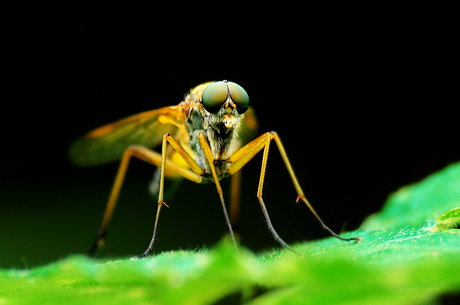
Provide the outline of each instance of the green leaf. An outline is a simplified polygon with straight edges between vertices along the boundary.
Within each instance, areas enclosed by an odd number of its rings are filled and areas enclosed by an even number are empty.
[[[389,197],[381,212],[368,218],[360,228],[364,230],[397,230],[403,228],[413,228],[417,229],[428,226],[427,221],[434,221],[436,217],[452,209],[460,206],[460,163],[455,163],[419,182],[412,185],[403,187]]]
[[[345,233],[344,237],[361,236],[362,242],[345,242],[332,238],[292,245],[300,255],[281,249],[270,251],[256,255],[243,248],[237,252],[226,238],[214,248],[197,252],[189,251],[175,251],[158,254],[154,258],[133,260],[126,258],[111,261],[90,259],[84,256],[72,256],[49,265],[27,270],[0,270],[0,304],[211,304],[215,302],[234,304],[425,304],[442,294],[458,293],[460,289],[460,232],[458,225],[460,198],[460,163],[456,163],[414,185],[404,187],[390,196],[381,212],[369,217],[357,231]]]

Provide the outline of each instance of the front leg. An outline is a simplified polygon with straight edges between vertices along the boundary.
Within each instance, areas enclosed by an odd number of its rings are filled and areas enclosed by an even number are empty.
[[[289,249],[291,249],[279,236],[274,229],[269,218],[265,205],[262,198],[263,192],[263,186],[268,157],[270,142],[274,139],[295,188],[299,199],[301,199],[307,206],[320,223],[322,227],[330,232],[333,236],[342,240],[349,241],[353,240],[360,241],[360,237],[344,238],[334,232],[328,227],[324,223],[308,201],[305,196],[295,175],[280,138],[276,132],[267,132],[246,145],[234,153],[227,161],[232,164],[228,169],[228,174],[233,174],[239,170],[257,154],[260,150],[264,149],[262,164],[257,193],[257,196],[268,225],[269,229],[276,240],[283,246]]]
[[[176,139],[169,134],[165,134],[163,138],[162,147],[162,151],[160,163],[160,183],[158,201],[158,206],[155,221],[154,228],[151,240],[147,249],[140,257],[145,257],[149,255],[152,251],[154,243],[156,239],[160,212],[163,205],[168,206],[164,201],[164,186],[165,172],[167,167],[167,163],[170,167],[169,163],[175,164],[170,161],[167,162],[167,144],[168,146],[168,142],[174,150],[179,154],[193,171],[186,169],[184,173],[183,168],[174,168],[174,171],[179,174],[190,180],[200,183],[202,182],[202,177],[204,173],[203,169],[193,160],[184,148],[180,144]],[[187,174],[191,176],[189,178]]]
[[[225,202],[223,196],[223,192],[221,186],[219,182],[219,178],[217,175],[216,170],[214,166],[214,158],[210,147],[208,143],[204,134],[199,132],[199,140],[201,148],[202,149],[208,163],[214,182],[216,186],[217,190],[221,203],[226,222],[233,242],[235,247],[237,248],[237,246],[232,227],[226,208]]]
[[[244,166],[248,162],[263,148],[264,150],[263,155],[262,166],[260,174],[258,189],[257,193],[257,197],[265,218],[268,227],[274,238],[284,247],[293,252],[297,252],[290,247],[278,234],[274,228],[272,224],[267,210],[262,197],[263,184],[264,180],[267,162],[270,143],[272,137],[271,133],[267,132],[245,146],[233,154],[227,161],[232,163],[229,169],[229,173],[234,174]]]

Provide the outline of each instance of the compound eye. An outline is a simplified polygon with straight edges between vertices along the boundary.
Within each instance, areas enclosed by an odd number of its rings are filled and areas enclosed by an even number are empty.
[[[227,85],[224,81],[219,81],[212,84],[205,89],[202,95],[202,102],[205,109],[209,112],[214,114],[218,112],[226,101],[228,97],[228,90]]]
[[[228,87],[229,91],[232,101],[236,104],[238,112],[238,113],[242,114],[242,113],[246,112],[249,107],[250,103],[249,102],[249,97],[246,91],[239,85],[233,82],[228,82]]]

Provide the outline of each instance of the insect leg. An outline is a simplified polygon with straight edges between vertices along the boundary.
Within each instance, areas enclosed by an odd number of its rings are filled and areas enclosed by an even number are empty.
[[[144,257],[148,256],[151,252],[153,248],[154,243],[156,239],[160,213],[162,205],[166,205],[168,207],[163,200],[164,194],[164,180],[166,167],[167,164],[172,163],[171,161],[167,162],[167,144],[169,143],[177,153],[179,153],[186,162],[196,173],[186,170],[190,173],[188,174],[193,174],[190,180],[200,183],[202,182],[201,177],[204,173],[204,172],[201,168],[190,156],[175,138],[168,133],[164,135],[162,145],[161,163],[160,178],[160,182],[158,204],[157,214],[156,215],[153,233],[151,240],[147,249],[140,257]]]
[[[115,208],[117,199],[128,167],[131,156],[133,156],[133,152],[135,151],[135,147],[129,147],[125,152],[120,163],[118,170],[109,198],[101,226],[98,233],[96,240],[93,244],[89,251],[89,255],[92,256],[104,242],[108,226],[110,222],[113,212]]]
[[[323,228],[327,230],[335,237],[341,240],[348,241],[354,240],[359,241],[362,239],[358,237],[344,238],[334,232],[328,227],[324,223],[308,201],[305,196],[295,175],[286,153],[283,145],[280,138],[276,132],[270,132],[271,136],[275,141],[280,152],[282,158],[288,171],[298,195],[298,198],[302,200],[307,206],[320,223]],[[262,189],[259,190],[262,192]]]
[[[230,234],[232,240],[237,250],[237,246],[232,227],[226,208],[225,203],[223,196],[223,192],[219,182],[214,164],[214,158],[210,147],[203,133],[199,133],[199,139],[200,145],[205,155],[209,165],[214,182],[216,186],[219,197],[222,205],[223,211],[225,218]]]
[[[111,191],[101,226],[98,233],[96,241],[93,244],[89,252],[92,256],[104,242],[108,227],[122,186],[131,157],[135,157],[156,166],[161,166],[162,162],[162,156],[159,154],[147,148],[139,146],[130,146],[125,152],[120,163],[118,171]],[[166,166],[166,170],[174,172],[194,182],[201,183],[201,179],[200,174],[191,171],[172,162],[168,162],[168,166]]]
[[[262,195],[262,191],[268,155],[271,138],[271,133],[265,133],[243,147],[239,150],[234,153],[227,161],[232,163],[232,166],[228,170],[230,174],[234,174],[238,171],[248,162],[264,147],[263,157],[258,189],[257,194],[258,200],[264,215],[268,227],[274,238],[284,247],[296,253],[277,233],[272,224],[270,220],[269,215],[263,200]]]
[[[355,240],[359,241],[360,237],[344,238],[334,232],[328,227],[324,223],[308,201],[305,196],[295,175],[284,148],[280,139],[276,132],[270,132],[262,135],[235,152],[227,161],[233,164],[229,169],[227,173],[234,174],[239,170],[248,162],[264,147],[264,153],[257,195],[260,204],[267,222],[268,227],[275,238],[281,245],[290,249],[285,242],[281,239],[272,226],[264,203],[262,198],[263,190],[263,186],[270,142],[273,138],[274,139],[296,190],[299,199],[301,199],[307,206],[320,223],[322,227],[330,232],[333,236],[345,241]]]
[[[231,176],[230,200],[230,219],[233,230],[236,238],[238,239],[239,223],[240,196],[241,190],[241,185],[242,171],[240,170]]]

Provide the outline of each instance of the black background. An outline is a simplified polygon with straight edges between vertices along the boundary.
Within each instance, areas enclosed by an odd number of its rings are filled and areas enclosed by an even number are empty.
[[[365,217],[379,210],[388,195],[404,185],[415,182],[453,162],[460,160],[458,140],[459,64],[459,40],[458,7],[446,1],[432,6],[421,4],[318,4],[243,6],[227,3],[210,7],[189,3],[95,1],[90,4],[81,2],[74,4],[36,4],[11,9],[3,45],[4,94],[2,103],[0,169],[0,267],[36,266],[73,253],[85,253],[95,237],[118,164],[86,169],[73,167],[66,158],[66,151],[71,142],[97,126],[143,111],[179,103],[190,88],[205,81],[227,79],[241,84],[249,94],[260,123],[260,132],[276,130],[280,135],[305,193],[325,222],[336,231],[357,229]],[[162,215],[155,251],[212,246],[227,232],[218,198],[212,185],[201,186],[185,181]],[[130,255],[143,253],[150,239],[156,204],[146,191],[154,167],[133,160],[109,233],[109,247],[102,255]],[[276,148],[271,146],[264,196],[275,229],[288,243],[328,237],[303,204],[294,204],[296,195]],[[255,196],[261,159],[259,155],[244,171],[241,234],[242,244],[254,251],[277,246],[267,229]]]

